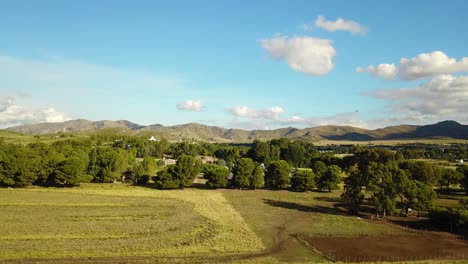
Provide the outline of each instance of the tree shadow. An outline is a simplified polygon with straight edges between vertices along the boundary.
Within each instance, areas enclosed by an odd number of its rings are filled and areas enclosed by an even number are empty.
[[[342,202],[343,201],[339,198],[335,197],[315,197],[314,200],[328,202],[338,204]]]
[[[447,225],[445,228],[436,227],[429,219],[425,218],[420,218],[414,217],[408,216],[410,217],[389,217],[389,221],[394,224],[410,229],[417,231],[443,231],[450,232],[450,226],[448,222]]]
[[[346,212],[337,207],[328,207],[315,205],[313,206],[309,206],[291,202],[284,201],[280,201],[268,199],[263,199],[264,203],[274,207],[284,208],[304,212],[322,213],[336,215],[346,215]]]

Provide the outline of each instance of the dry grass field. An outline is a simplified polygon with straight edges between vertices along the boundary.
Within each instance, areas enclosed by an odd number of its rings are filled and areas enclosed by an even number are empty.
[[[337,261],[358,262],[425,260],[429,263],[440,263],[441,259],[446,263],[456,262],[468,255],[468,243],[447,233],[411,230],[397,225],[349,215],[339,207],[339,191],[328,193],[312,192],[302,193],[260,190],[255,191],[190,189],[165,191],[122,184],[86,184],[76,188],[48,188],[0,189],[0,262],[25,263],[83,263],[156,263],[269,263],[292,262],[311,263]]]

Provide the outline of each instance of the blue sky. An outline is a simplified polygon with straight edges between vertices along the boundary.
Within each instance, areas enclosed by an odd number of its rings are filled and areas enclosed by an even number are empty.
[[[425,124],[451,119],[468,124],[465,107],[468,96],[468,41],[465,12],[468,8],[466,1],[355,1],[59,1],[17,1],[2,1],[0,12],[0,127],[40,122],[54,122],[78,118],[94,120],[128,120],[145,125],[158,123],[168,125],[196,122],[212,125],[250,129],[292,126],[303,127],[332,124],[374,128],[406,123]]]

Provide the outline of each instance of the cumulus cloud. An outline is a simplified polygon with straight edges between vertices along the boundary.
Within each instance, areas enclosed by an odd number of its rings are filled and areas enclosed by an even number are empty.
[[[350,20],[345,20],[342,18],[338,18],[336,21],[328,20],[323,16],[318,16],[315,22],[315,26],[323,29],[330,32],[339,31],[347,31],[353,34],[358,35],[366,35],[368,31],[367,27],[362,25],[357,22]]]
[[[393,79],[398,76],[403,80],[414,80],[444,74],[464,72],[468,72],[468,57],[464,57],[457,61],[455,58],[451,58],[441,51],[435,51],[431,53],[423,53],[411,58],[401,58],[399,68],[393,64],[380,64],[376,66],[371,65],[366,68],[359,67],[355,70],[360,73],[365,72],[370,73],[376,77],[380,77],[386,79],[386,80]]]
[[[366,72],[370,73],[375,77],[379,77],[388,80],[394,79],[397,76],[398,72],[398,68],[394,65],[396,64],[380,64],[376,66],[372,65],[371,65],[366,68],[358,67],[355,72],[361,73]]]
[[[273,57],[279,59],[283,59],[287,64],[291,68],[302,73],[317,76],[321,76],[325,75],[334,68],[333,59],[337,51],[332,45],[331,40],[303,36],[301,37],[293,37],[289,38],[285,36],[276,36],[276,37],[261,40],[261,46]]]
[[[8,97],[0,101],[0,127],[4,128],[12,126],[29,124],[45,122],[63,122],[71,119],[69,116],[62,112],[57,111],[53,108],[37,109],[31,109],[24,106],[18,105],[13,97]]]
[[[187,111],[198,112],[202,111],[203,107],[203,106],[200,100],[186,100],[188,101],[180,102],[176,106],[178,110]]]
[[[238,107],[229,108],[225,110],[230,113],[236,117],[250,118],[257,119],[271,119],[275,120],[278,119],[281,114],[285,112],[284,108],[278,107],[273,107],[266,109],[257,110],[250,108],[246,106],[236,106]]]
[[[402,79],[409,80],[418,79],[430,76],[447,73],[468,72],[468,57],[465,57],[458,61],[454,58],[449,58],[446,54],[441,51],[435,51],[431,53],[423,53],[413,58],[408,59],[403,57],[400,61],[400,70]]]
[[[468,102],[468,76],[464,76],[440,75],[414,88],[404,88],[388,90],[379,89],[365,94],[364,95],[387,101],[387,108],[389,117],[385,122],[395,122],[392,124],[405,123],[417,124],[435,122],[447,119],[454,119],[461,122],[468,122],[468,116],[466,113],[466,102]]]

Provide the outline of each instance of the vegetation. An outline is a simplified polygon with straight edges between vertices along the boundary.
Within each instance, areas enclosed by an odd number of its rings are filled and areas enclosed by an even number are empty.
[[[314,190],[316,186],[316,177],[313,171],[311,170],[296,170],[293,175],[291,179],[291,189],[294,191],[299,191],[301,192]]]
[[[468,194],[468,166],[464,165],[465,166],[460,166],[457,170],[462,176],[461,183],[466,193]]]
[[[207,180],[206,185],[210,188],[216,189],[217,188],[224,188],[226,187],[228,183],[229,171],[228,169],[222,166],[216,165],[211,165],[207,167],[206,167],[204,171],[204,178]]]
[[[210,257],[224,256],[228,259],[233,255],[261,252],[264,248],[261,242],[238,214],[220,193],[212,191],[192,190],[166,192],[122,185],[93,184],[71,189],[0,189],[1,224],[0,229],[0,259],[49,258],[116,257],[144,256],[165,257],[181,262],[191,259],[195,262],[211,262]],[[41,228],[36,227],[40,223]]]
[[[168,166],[166,170],[161,171],[157,176],[153,177],[154,182],[155,182],[157,187],[163,189],[170,189],[181,188],[191,186],[196,176],[201,172],[202,168],[202,164],[200,160],[198,160],[191,156],[186,155],[182,155],[177,161],[176,165]]]
[[[25,145],[7,143],[0,140],[0,185],[12,187],[39,186],[72,187],[46,190],[35,187],[24,189],[0,190],[6,194],[32,193],[38,200],[13,196],[9,198],[0,197],[0,209],[5,212],[7,223],[14,223],[17,216],[33,207],[54,206],[60,208],[48,221],[59,218],[64,228],[57,228],[56,233],[47,233],[48,227],[44,229],[44,236],[27,236],[29,228],[20,223],[0,239],[0,247],[3,241],[16,241],[35,248],[34,240],[51,240],[27,257],[46,257],[46,247],[60,247],[58,239],[70,241],[64,252],[52,251],[52,257],[98,256],[104,250],[108,256],[154,255],[169,257],[180,246],[185,255],[191,252],[208,258],[207,262],[216,262],[214,256],[230,254],[266,254],[264,245],[271,250],[275,243],[265,238],[266,229],[272,229],[285,230],[277,219],[295,222],[287,227],[298,243],[314,244],[316,236],[334,236],[383,235],[403,231],[388,226],[384,227],[360,220],[371,213],[379,218],[391,215],[403,218],[415,210],[418,216],[427,216],[430,222],[442,230],[466,234],[467,210],[461,187],[468,191],[467,166],[445,166],[424,160],[405,159],[405,151],[374,147],[347,147],[344,155],[335,155],[334,150],[321,151],[310,143],[285,139],[255,142],[251,145],[228,145],[185,141],[174,143],[162,140],[155,142],[132,136],[117,137],[111,134],[87,138],[66,138],[47,144],[37,142]],[[252,243],[252,249],[224,249],[234,240],[224,237],[235,232],[249,232],[251,226],[264,243]],[[81,207],[100,207],[110,207],[102,210],[103,215],[89,210],[90,215],[83,218],[96,224],[95,232],[89,232],[68,222],[69,215],[86,213],[79,211]],[[207,187],[212,189],[233,188],[239,190],[185,190],[161,191],[153,189],[182,189],[192,186],[196,178],[201,179],[202,172]],[[19,244],[7,243],[11,247],[0,258],[23,258],[27,253],[20,253]],[[170,233],[175,237],[148,237],[148,244],[137,249],[143,239],[140,234],[155,234]],[[179,230],[174,222],[173,229],[163,229],[167,214],[171,220],[185,226]],[[228,218],[235,214],[240,225],[228,226],[218,218]],[[150,219],[149,223],[142,223],[132,210],[126,211],[125,207],[134,207],[135,212],[146,212],[144,219]],[[115,222],[133,219],[142,229],[135,226],[123,227]],[[229,212],[218,215],[210,215],[224,205]],[[94,244],[87,241],[88,237],[98,244],[95,250],[83,243]],[[323,260],[323,255],[317,254],[308,259],[314,261]],[[164,165],[171,159],[177,160],[174,165]],[[132,183],[140,186],[121,185],[117,182]],[[123,229],[110,234],[106,232],[115,228]],[[116,239],[122,241],[121,248],[117,249]],[[152,203],[151,209],[143,208],[145,203]],[[304,254],[310,254],[309,250],[297,249]],[[294,215],[305,220],[288,219]],[[83,223],[82,219],[73,218],[75,222]],[[360,214],[358,219],[348,214]],[[72,245],[84,251],[73,250]],[[264,214],[260,220],[257,212]],[[262,188],[276,191],[261,190],[252,191]],[[355,228],[367,228],[358,232]],[[250,226],[244,224],[243,216]],[[102,200],[101,195],[110,196]],[[38,209],[39,215],[46,214]],[[101,241],[110,238],[114,241]]]
[[[371,150],[367,149],[362,149],[357,151],[352,158],[355,163],[350,170],[350,175],[345,181],[345,190],[342,196],[344,201],[351,212],[357,213],[367,194],[370,204],[374,207],[374,211],[377,216],[397,213],[398,207],[407,213],[411,205],[413,208],[422,209],[430,207],[432,199],[435,195],[431,183],[432,179],[428,175],[422,176],[401,168],[408,167],[408,163],[400,167],[403,157],[397,153],[388,150],[380,149]],[[397,204],[397,196],[401,203]],[[420,181],[426,178],[426,182]]]
[[[288,188],[290,181],[290,177],[291,169],[288,163],[284,160],[280,160],[270,164],[270,165],[267,169],[265,177],[265,187],[269,189],[275,190],[279,190]]]
[[[242,189],[243,188],[250,188],[251,184],[251,180],[255,166],[254,162],[249,158],[241,158],[235,167],[233,173],[234,175],[232,179],[232,186],[236,188]]]
[[[333,190],[339,189],[338,185],[341,181],[341,168],[335,165],[332,165],[328,167],[326,171],[322,173],[318,179],[317,185],[320,190],[326,190],[330,192]]]

